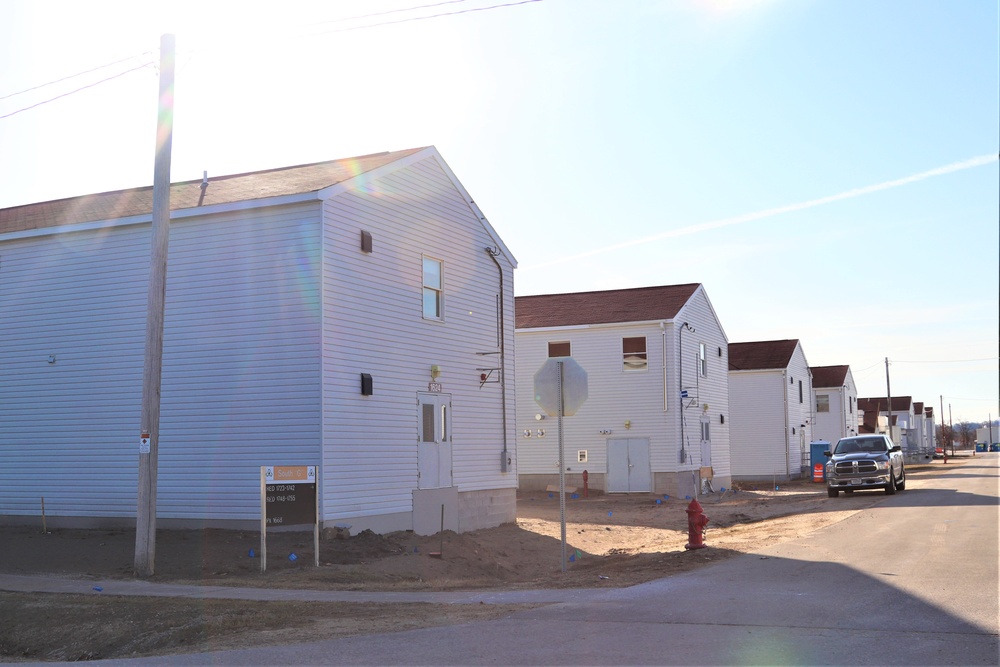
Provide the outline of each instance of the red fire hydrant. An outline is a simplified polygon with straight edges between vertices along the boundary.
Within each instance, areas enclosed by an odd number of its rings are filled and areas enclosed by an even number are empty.
[[[694,498],[691,502],[686,510],[688,517],[689,543],[685,545],[685,549],[690,550],[704,548],[703,536],[705,527],[709,522],[709,518],[704,515],[701,504]]]

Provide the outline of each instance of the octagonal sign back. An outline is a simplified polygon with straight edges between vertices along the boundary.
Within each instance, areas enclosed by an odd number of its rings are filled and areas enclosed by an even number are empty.
[[[559,416],[559,366],[562,365],[563,373],[562,383],[563,395],[563,416],[572,416],[588,398],[588,383],[586,371],[571,357],[548,358],[534,377],[534,391],[536,403],[550,416]]]

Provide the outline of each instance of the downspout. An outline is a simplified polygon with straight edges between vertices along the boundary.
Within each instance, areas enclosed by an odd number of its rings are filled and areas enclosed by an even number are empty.
[[[665,322],[661,321],[659,324],[661,331],[662,363],[662,378],[663,400],[663,411],[668,412],[668,397],[667,374],[667,346]]]
[[[487,247],[485,250],[498,268],[500,289],[499,294],[498,330],[499,334],[499,374],[501,394],[503,445],[501,464],[501,472],[508,472],[508,440],[505,374],[505,339],[506,335],[504,323],[505,313],[505,305],[504,294],[505,286],[503,269],[497,258],[500,254],[500,249]]]
[[[784,379],[788,379],[787,369],[782,372],[783,397],[784,401],[784,424],[785,428],[784,435],[784,456],[785,476],[790,475],[788,462],[790,442],[789,416],[788,393],[788,383],[784,383]]]

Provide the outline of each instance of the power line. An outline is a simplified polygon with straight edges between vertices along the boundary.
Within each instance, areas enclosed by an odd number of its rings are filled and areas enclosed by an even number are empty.
[[[460,4],[469,0],[443,0],[445,1],[429,4],[397,9],[356,16],[317,22],[313,25],[321,25],[327,23],[336,23],[375,17],[398,13],[402,13],[406,12],[452,4]]]
[[[409,22],[443,17],[516,6],[540,2],[543,0],[520,0],[513,2],[459,10],[451,12],[445,12],[378,23],[315,33],[311,35],[318,35],[372,28]],[[422,6],[431,7],[464,0],[451,0],[446,2]],[[406,10],[395,10],[391,12],[383,12],[387,14]],[[355,18],[367,18],[363,16]]]
[[[327,34],[374,28],[416,21],[517,6],[540,2],[544,0],[517,0],[517,1],[421,16],[325,31],[313,33],[303,36],[317,36]],[[120,77],[128,73],[153,65],[151,61],[106,78],[0,116],[1,120],[17,114],[74,94]],[[350,21],[466,2],[468,0],[444,0],[440,2],[334,20],[319,22],[311,25],[318,25]],[[127,58],[29,88],[0,98],[2,100],[112,66],[136,57],[150,54],[151,52],[141,54]]]
[[[1,120],[17,114],[74,94],[125,75],[131,72],[151,66],[153,63],[143,63],[143,64],[98,81],[92,83],[31,105],[0,116]]]
[[[4,100],[42,88],[103,69],[140,57],[152,55],[152,52],[146,52],[135,55],[87,70],[73,74],[38,85],[16,92],[0,96],[0,100]]]
[[[916,364],[923,363],[964,363],[986,361],[997,361],[1000,357],[991,357],[989,358],[972,359],[952,360],[930,360],[910,361],[890,359],[890,363],[912,363]]]
[[[311,37],[369,29],[412,22],[517,6],[541,2],[544,0],[520,0],[481,7],[476,7],[447,12],[442,12],[420,16],[413,16],[395,20],[383,21],[369,24],[308,32],[309,29],[329,23],[342,23],[391,14],[408,12],[416,10],[466,2],[468,0],[445,0],[440,2],[357,16],[315,22],[286,30],[283,35],[272,38],[272,42],[287,40],[303,37]],[[213,46],[200,49],[185,50],[191,52],[208,52],[226,48],[225,44],[220,44],[216,42]],[[297,29],[305,32],[291,33]]]

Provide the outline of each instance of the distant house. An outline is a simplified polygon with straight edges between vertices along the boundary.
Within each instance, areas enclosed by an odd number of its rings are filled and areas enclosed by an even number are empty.
[[[534,376],[549,358],[572,357],[588,374],[589,397],[575,415],[563,419],[567,483],[582,488],[584,471],[588,473],[588,487],[611,493],[664,493],[677,496],[691,495],[702,489],[730,486],[729,435],[729,404],[726,336],[702,284],[688,284],[616,290],[516,297],[518,465],[520,489],[534,490],[558,483],[559,472],[557,418],[546,415],[534,399]]]
[[[933,454],[933,435],[934,431],[933,410],[924,407],[922,403],[915,403],[910,396],[892,396],[891,410],[888,409],[889,402],[886,397],[866,398],[858,398],[858,406],[863,415],[860,433],[888,433],[895,444],[900,445],[908,461],[929,461]],[[887,428],[886,424],[891,424],[891,433]]]
[[[157,509],[159,526],[259,527],[261,465],[316,465],[321,523],[384,532],[407,529],[430,534],[444,527],[463,532],[515,520],[516,496],[513,372],[513,257],[434,147],[428,147],[173,184],[164,340]],[[133,523],[136,513],[138,442],[149,270],[152,189],[146,187],[0,209],[0,521],[36,523],[43,496],[49,525],[111,525]]]
[[[812,439],[812,387],[809,366],[798,339],[781,340],[731,343],[729,347],[729,384],[732,421],[730,429],[731,439],[732,474],[734,480],[785,480],[801,477],[804,466],[808,466],[809,444]]]
[[[914,430],[912,439],[919,457],[925,460],[932,460],[935,447],[935,429],[933,408],[925,406],[923,402],[914,402]]]
[[[856,435],[858,426],[857,405],[857,391],[849,365],[810,367],[812,379],[815,415],[812,431],[812,440],[822,440],[834,444],[841,438]]]

